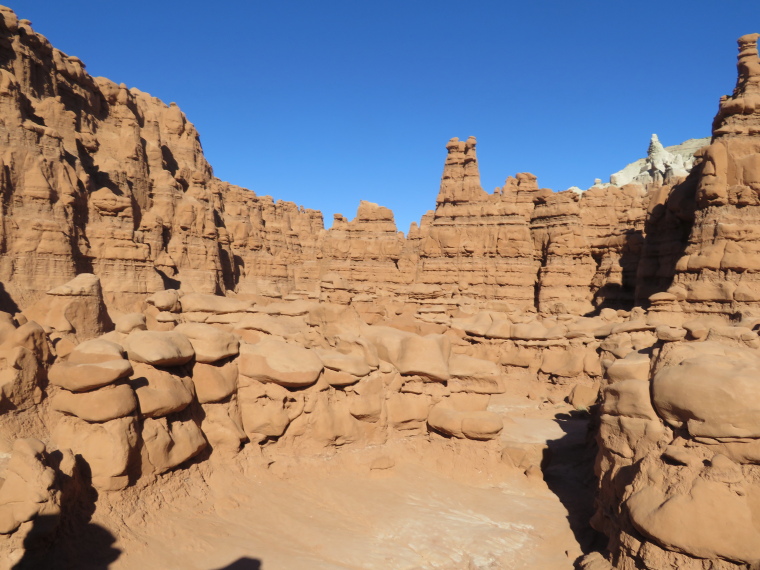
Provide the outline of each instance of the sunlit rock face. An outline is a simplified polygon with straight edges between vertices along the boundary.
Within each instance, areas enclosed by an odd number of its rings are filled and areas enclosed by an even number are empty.
[[[676,263],[672,292],[684,301],[684,310],[705,313],[728,314],[757,310],[760,297],[759,257],[760,249],[760,118],[760,62],[757,49],[757,33],[739,38],[738,79],[733,94],[721,98],[720,108],[713,123],[713,142],[700,152],[696,180],[694,221],[685,250]]]
[[[73,549],[92,560],[75,520],[96,515],[120,536],[127,557],[147,548],[137,529],[169,527],[174,540],[179,519],[200,530],[193,516],[237,512],[249,498],[290,497],[301,513],[307,493],[289,491],[306,480],[321,513],[328,502],[323,482],[346,468],[337,496],[366,501],[368,480],[388,481],[413,467],[415,501],[402,500],[402,511],[437,495],[429,513],[437,520],[459,495],[424,484],[425,461],[437,478],[477,482],[481,506],[517,483],[524,521],[504,524],[463,504],[444,523],[485,525],[521,548],[543,485],[547,450],[560,449],[566,467],[581,468],[586,443],[567,448],[534,426],[579,421],[596,434],[597,511],[590,523],[609,538],[607,549],[579,562],[585,570],[638,569],[740,570],[760,565],[760,351],[760,283],[760,67],[756,33],[739,39],[739,79],[733,95],[722,99],[709,146],[682,160],[654,139],[642,169],[620,187],[599,184],[584,192],[542,190],[533,174],[520,173],[490,194],[481,188],[475,138],[449,140],[436,206],[404,237],[388,208],[363,200],[353,221],[338,215],[327,231],[320,212],[264,197],[214,178],[193,127],[176,106],[86,73],[81,60],[63,54],[6,7],[0,10],[0,284],[0,411],[0,561],[35,552],[26,539],[50,543],[69,532]],[[489,567],[511,567],[512,559],[481,531],[471,543]],[[291,531],[293,520],[272,503],[238,526],[248,543],[251,523],[281,522]],[[564,568],[581,552],[568,527],[560,542],[535,534],[543,549],[557,548]],[[342,531],[365,524],[367,509],[339,509],[362,520],[336,519]],[[396,532],[379,533],[383,568]],[[238,493],[269,478],[278,492]],[[442,541],[436,532],[428,553],[440,554]],[[229,539],[228,519],[214,531]],[[166,511],[176,524],[155,522]]]
[[[353,221],[337,216],[332,228],[325,231],[321,213],[254,193],[216,179],[202,153],[197,131],[175,104],[168,105],[141,91],[88,75],[82,62],[57,50],[27,22],[4,9],[0,72],[0,158],[3,164],[0,180],[3,196],[0,276],[4,289],[0,302],[15,312],[82,272],[98,275],[107,303],[131,310],[143,295],[168,288],[205,293],[235,293],[272,299],[285,298],[320,299],[357,306],[368,318],[376,303],[411,305],[479,306],[507,302],[518,308],[557,312],[589,312],[602,305],[628,307],[634,302],[635,281],[650,187],[659,187],[660,179],[643,186],[595,188],[581,195],[539,189],[535,176],[523,172],[490,195],[481,189],[475,138],[449,140],[436,208],[405,236],[397,231],[391,210],[363,201]]]
[[[580,565],[585,569],[671,568],[736,570],[756,566],[760,560],[759,506],[760,442],[757,375],[760,364],[757,305],[760,300],[757,263],[760,229],[760,184],[760,62],[757,49],[758,33],[739,37],[738,80],[733,95],[722,98],[713,126],[713,142],[699,153],[695,171],[687,181],[673,188],[647,220],[648,246],[638,274],[674,280],[668,290],[651,294],[645,320],[652,327],[647,338],[630,339],[631,350],[622,349],[627,343],[608,337],[602,344],[601,358],[605,368],[597,438],[599,449],[596,466],[598,484],[597,511],[591,523],[609,537],[607,556],[589,555]]]

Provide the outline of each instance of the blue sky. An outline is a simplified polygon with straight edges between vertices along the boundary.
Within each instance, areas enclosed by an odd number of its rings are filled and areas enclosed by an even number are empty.
[[[328,227],[337,211],[352,219],[362,198],[392,208],[400,231],[434,206],[448,138],[476,135],[483,187],[490,192],[518,171],[537,174],[540,186],[561,190],[573,185],[587,187],[645,154],[651,132],[657,132],[665,146],[707,135],[721,95],[730,93],[735,83],[736,37],[760,30],[760,2],[744,0],[577,1],[441,0],[262,0],[206,2],[165,0],[118,2],[87,0],[23,0],[8,4],[63,52],[81,57],[91,75],[103,75],[179,105],[200,132],[204,150],[218,177],[266,195],[322,210]]]

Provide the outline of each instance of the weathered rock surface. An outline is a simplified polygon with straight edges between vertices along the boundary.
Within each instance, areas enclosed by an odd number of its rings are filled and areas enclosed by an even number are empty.
[[[356,306],[370,321],[385,310],[378,302],[395,300],[422,306],[445,302],[486,304],[502,300],[522,309],[589,311],[600,304],[631,306],[647,208],[655,194],[641,187],[595,188],[579,196],[572,192],[554,193],[539,188],[535,176],[522,172],[489,195],[481,187],[474,138],[449,141],[436,209],[411,228],[406,239],[396,228],[391,210],[363,201],[352,222],[338,215],[331,230],[324,230],[321,214],[239,188],[214,178],[201,150],[197,132],[177,106],[165,104],[143,92],[88,75],[81,60],[63,54],[27,25],[19,26],[11,12],[4,12],[5,62],[3,66],[3,163],[6,171],[0,183],[9,203],[4,216],[0,281],[5,284],[7,308],[27,307],[83,272],[82,267],[99,277],[106,302],[123,310],[136,310],[141,294],[152,293],[156,314],[147,314],[148,329],[169,330],[181,303],[199,319],[248,311],[248,300],[208,296],[219,291],[274,299],[291,295]],[[74,334],[78,325],[65,316],[82,310],[58,307],[34,309],[36,315],[45,309],[52,326],[64,334]],[[681,171],[662,179],[642,182],[649,188],[674,182]],[[164,288],[181,288],[186,297],[162,294]]]
[[[339,463],[368,455],[362,476],[386,477],[410,449],[443,473],[482,477],[484,494],[504,483],[503,470],[541,486],[547,453],[563,439],[533,433],[532,424],[502,402],[520,395],[560,421],[596,414],[598,501],[593,526],[610,537],[608,554],[587,556],[582,568],[739,570],[759,564],[760,411],[755,380],[759,374],[760,232],[760,67],[756,33],[740,38],[739,79],[732,95],[722,98],[710,145],[691,156],[664,149],[654,138],[645,162],[615,178],[620,187],[599,184],[584,192],[542,190],[534,175],[522,172],[489,195],[481,187],[474,138],[449,140],[436,206],[404,235],[397,231],[391,210],[363,201],[353,221],[338,214],[330,231],[324,230],[321,213],[252,193],[214,178],[194,128],[177,106],[86,73],[82,62],[61,52],[8,9],[0,8],[0,285],[0,387],[0,554],[17,551],[40,518],[83,503],[65,493],[98,491],[111,519],[137,533],[145,514],[135,498],[157,492],[156,506],[186,497],[200,504],[215,494],[184,486],[184,481],[268,474],[285,490],[287,475],[314,460]],[[218,509],[237,509],[239,496],[228,495]],[[444,517],[450,525],[464,517],[455,512]],[[458,555],[460,567],[477,563]],[[74,481],[74,465],[87,479]],[[506,554],[488,561],[504,566]]]
[[[690,139],[678,145],[663,147],[655,133],[651,138],[646,158],[642,158],[628,165],[620,171],[610,175],[610,184],[620,187],[630,183],[638,183],[643,185],[655,183],[663,184],[671,184],[676,178],[685,178],[693,168],[696,160],[696,155],[701,148],[710,144],[710,137],[695,139]]]

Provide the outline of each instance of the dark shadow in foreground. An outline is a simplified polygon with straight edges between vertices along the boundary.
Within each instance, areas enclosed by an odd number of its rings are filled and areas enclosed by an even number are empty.
[[[20,561],[13,566],[13,570],[106,570],[121,555],[121,550],[113,546],[116,539],[107,529],[90,522],[98,495],[91,482],[89,466],[78,455],[73,475],[67,476],[56,468],[61,490],[61,511],[59,515],[51,515],[39,516],[33,520],[32,527],[23,542],[24,554]],[[60,452],[52,452],[48,458],[51,465],[57,467],[55,463],[61,459]]]
[[[222,568],[216,570],[263,570],[263,568],[260,560],[246,557],[244,557]]]
[[[33,528],[24,540],[24,554],[21,560],[13,566],[13,570],[80,570],[106,570],[121,554],[120,550],[112,546],[115,541],[114,536],[106,529],[96,524],[89,523],[79,526],[76,535],[70,534],[73,528],[63,533],[61,528],[50,533],[50,527],[58,526],[59,516],[41,516],[34,519]]]
[[[559,499],[568,512],[567,518],[572,531],[584,554],[594,551],[603,551],[607,544],[607,537],[593,529],[589,524],[594,512],[594,505],[597,483],[594,471],[594,465],[597,449],[593,431],[593,417],[586,412],[575,411],[570,413],[560,413],[555,416],[555,420],[566,434],[561,438],[548,441],[548,448],[544,462],[543,477],[549,488]]]

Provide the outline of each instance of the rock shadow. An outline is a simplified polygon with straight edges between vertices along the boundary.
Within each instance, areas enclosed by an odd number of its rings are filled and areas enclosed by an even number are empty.
[[[239,559],[224,567],[216,569],[214,570],[264,570],[260,559],[256,559],[247,557],[244,557]]]
[[[61,489],[60,514],[39,516],[32,521],[32,528],[23,541],[24,552],[22,558],[13,566],[11,570],[107,570],[111,564],[119,558],[121,550],[113,546],[117,539],[110,531],[99,525],[91,522],[98,496],[97,491],[91,486],[89,465],[78,455],[73,475],[69,476],[60,471],[56,463],[61,461],[63,455],[59,452],[52,452],[49,457],[51,466],[55,466]]]
[[[567,511],[567,519],[573,533],[584,554],[594,551],[603,551],[607,544],[607,537],[591,527],[590,522],[594,513],[597,482],[594,469],[597,447],[594,435],[594,415],[589,416],[587,412],[574,411],[570,413],[560,413],[555,416],[555,420],[565,434],[560,439],[549,440],[543,463],[543,478],[550,490],[556,495]]]
[[[13,315],[20,312],[20,308],[11,296],[6,290],[3,284],[0,282],[0,310],[8,313]]]
[[[621,269],[621,279],[619,283],[607,283],[594,292],[593,303],[596,309],[583,316],[597,316],[603,308],[630,310],[635,306],[647,307],[649,297],[653,294],[666,291],[673,283],[677,264],[685,252],[694,222],[697,184],[701,171],[701,167],[694,169],[685,180],[673,186],[665,197],[650,208],[643,228],[629,228],[622,233],[623,241],[618,262]],[[591,251],[598,269],[604,262],[602,251]]]

